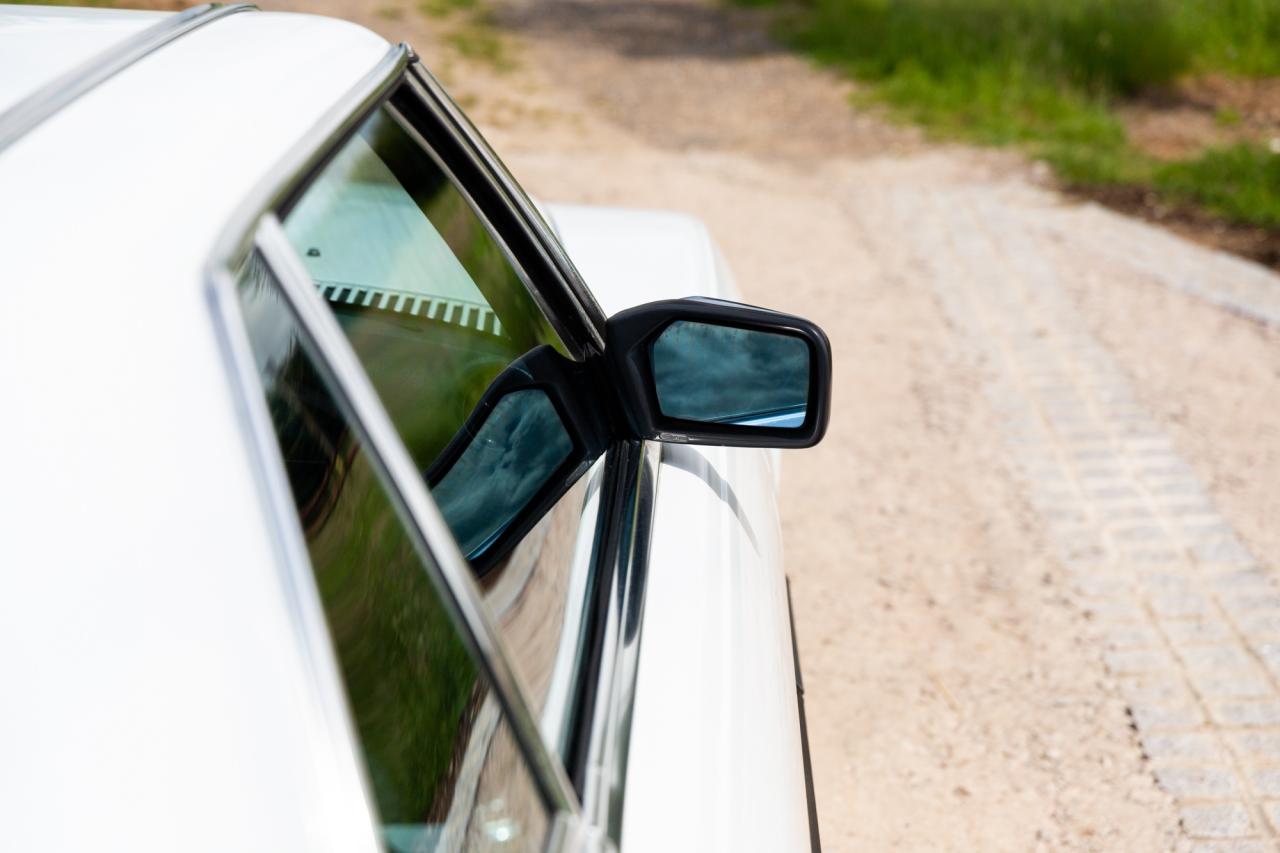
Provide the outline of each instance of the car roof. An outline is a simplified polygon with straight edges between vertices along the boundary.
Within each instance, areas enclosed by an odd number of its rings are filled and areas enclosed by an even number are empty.
[[[309,15],[260,12],[219,16],[217,6],[202,16],[207,22],[131,61],[0,148],[0,181],[7,187],[0,199],[0,217],[18,211],[29,221],[32,203],[55,186],[62,190],[74,178],[81,218],[120,216],[119,199],[103,199],[101,192],[122,177],[131,184],[127,200],[131,219],[151,215],[166,237],[205,250],[214,234],[210,231],[165,229],[169,208],[181,194],[186,207],[215,214],[205,218],[214,232],[223,226],[230,211],[217,206],[217,200],[239,201],[315,125],[319,118],[384,57],[391,47],[383,38],[349,22]],[[180,13],[0,6],[0,124],[13,117],[24,98],[44,95],[40,88],[95,69],[116,49],[164,27]]]
[[[352,756],[332,752],[334,722],[315,699],[315,677],[280,570],[279,542],[264,500],[204,280],[209,253],[244,201],[335,105],[389,54],[387,41],[353,24],[309,16],[254,12],[224,16],[159,46],[0,149],[0,445],[8,449],[0,498],[0,565],[5,566],[6,592],[0,599],[0,670],[7,686],[0,713],[0,796],[8,806],[0,834],[0,849],[199,850],[282,849],[376,849],[369,819],[342,790],[359,776]],[[0,55],[26,35],[42,49],[22,52],[31,66],[6,97],[42,84],[156,17],[20,13],[0,16]],[[92,19],[89,36],[70,38],[69,26]]]
[[[43,86],[153,25],[169,17],[170,13],[135,10],[2,5],[0,9],[0,114]]]

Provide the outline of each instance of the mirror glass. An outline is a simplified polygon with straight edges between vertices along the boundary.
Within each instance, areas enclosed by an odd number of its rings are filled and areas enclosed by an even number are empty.
[[[573,441],[547,393],[534,387],[505,394],[495,403],[490,414],[473,433],[465,427],[445,453],[441,464],[427,473],[433,496],[456,537],[463,553],[471,560],[481,554],[525,508],[573,452]]]
[[[809,346],[802,338],[781,332],[753,330],[691,321],[675,321],[660,334],[652,345],[652,365],[659,407],[664,416],[688,420],[745,426],[798,429],[804,424],[810,381]]]

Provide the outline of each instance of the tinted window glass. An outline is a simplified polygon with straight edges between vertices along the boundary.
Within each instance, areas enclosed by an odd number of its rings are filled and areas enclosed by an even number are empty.
[[[463,550],[482,571],[479,580],[529,690],[531,706],[552,716],[551,729],[561,728],[579,657],[582,610],[591,579],[584,574],[595,529],[594,508],[583,480],[568,491],[527,532],[517,536],[511,522],[519,515],[525,531],[536,515],[522,512],[549,477],[563,484],[565,472],[586,467],[544,392],[524,389],[494,400],[495,380],[520,371],[530,353],[549,348],[564,357],[564,348],[500,244],[410,127],[389,107],[376,111],[318,175],[285,217],[285,230],[320,292],[330,305]]]
[[[296,325],[259,262],[253,260],[241,283],[241,298],[248,331],[343,678],[388,848],[396,851],[499,850],[540,850],[549,825],[546,813],[490,689],[456,631],[426,567],[411,544],[360,443],[303,346]]]
[[[476,432],[466,444],[465,450],[434,485],[432,491],[445,516],[452,521],[454,532],[465,554],[482,552],[486,546],[533,496],[544,482],[569,458],[573,445],[549,397],[541,388],[515,391],[501,398]]]
[[[286,231],[316,284],[328,300],[415,461],[424,473],[436,467],[446,450],[461,434],[489,386],[512,362],[541,345],[564,349],[496,240],[439,167],[387,111],[377,111],[339,152],[301,197],[284,222]],[[484,516],[488,534],[501,531],[556,469],[540,466],[546,458],[527,459],[528,447],[493,448],[467,463],[476,486],[463,499],[439,502],[468,557],[477,557],[494,537],[477,533],[477,518]],[[481,488],[486,478],[510,477],[516,467],[524,483],[518,503],[507,488]],[[563,429],[554,444],[563,449]]]

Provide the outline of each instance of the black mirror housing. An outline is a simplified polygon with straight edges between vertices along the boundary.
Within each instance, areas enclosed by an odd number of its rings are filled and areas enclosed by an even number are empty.
[[[611,382],[619,392],[623,417],[635,437],[678,443],[769,448],[805,448],[819,443],[829,423],[832,369],[830,343],[818,325],[796,316],[718,299],[694,297],[650,303],[615,314],[606,325],[606,354]]]
[[[489,385],[455,436],[422,473],[463,552],[480,578],[489,573],[615,439],[639,438],[690,444],[768,448],[804,448],[816,444],[826,432],[830,409],[831,355],[827,338],[817,325],[797,317],[726,301],[698,297],[649,303],[617,314],[606,323],[606,354],[584,362],[570,360],[547,345],[536,347],[508,365]],[[510,465],[513,455],[525,461]]]

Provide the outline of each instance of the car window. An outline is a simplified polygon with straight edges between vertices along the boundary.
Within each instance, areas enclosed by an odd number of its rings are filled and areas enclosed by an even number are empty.
[[[322,602],[388,850],[422,853],[457,850],[533,851],[543,849],[550,820],[494,694],[456,630],[431,579],[409,539],[358,438],[310,356],[274,281],[255,257],[242,277],[239,293],[249,337]]]
[[[424,474],[434,469],[477,408],[486,390],[511,364],[542,345],[564,349],[501,248],[444,173],[386,111],[376,112],[308,187],[284,221],[285,230],[316,285],[328,300],[415,461]],[[466,477],[443,473],[434,494],[468,558],[478,559],[523,507],[539,487],[571,451],[565,429],[527,402],[504,407],[505,425],[493,417],[469,459],[459,459]],[[494,441],[492,433],[543,427],[524,444]],[[526,459],[509,458],[522,450]]]
[[[530,378],[539,359],[568,359],[565,348],[500,242],[440,165],[416,130],[391,106],[378,108],[306,187],[284,217],[285,233],[344,331],[478,578],[530,693],[528,699],[535,712],[565,713],[568,703],[556,692],[569,690],[581,645],[582,611],[590,587],[571,576],[587,559],[596,525],[585,478],[557,498],[541,491],[549,481],[564,487],[593,461],[566,431],[547,392],[532,387],[494,399],[495,390]]]

